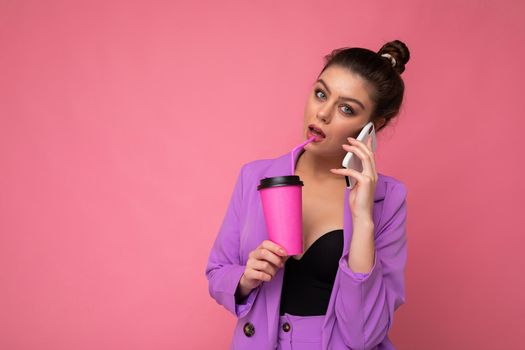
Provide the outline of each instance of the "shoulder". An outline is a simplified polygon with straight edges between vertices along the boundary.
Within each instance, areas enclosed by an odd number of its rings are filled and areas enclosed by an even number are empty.
[[[389,175],[381,174],[383,173],[378,173],[378,181],[379,181],[383,182],[385,186],[392,188],[397,187],[398,189],[402,189],[406,190],[406,184],[401,180],[395,177]]]
[[[243,163],[242,164],[240,172],[243,178],[243,182],[258,182],[261,178],[269,176],[274,176],[281,173],[287,170],[283,166],[286,162],[286,155],[282,155],[277,157],[251,160]]]
[[[406,216],[407,194],[407,185],[402,181],[394,177],[382,174],[378,174],[381,182],[383,184],[384,192],[384,202],[381,217],[381,225],[388,223],[396,217],[401,218]]]
[[[407,188],[405,183],[399,179],[394,177],[378,173],[378,186],[381,186],[384,196],[381,208],[381,212],[378,223],[378,236],[380,236],[391,228],[400,227],[406,219],[407,213]]]
[[[257,159],[246,162],[242,164],[242,168],[247,172],[256,172],[261,171],[272,166],[275,162],[275,158],[268,158],[266,159]]]
[[[404,181],[392,176],[386,175],[378,172],[378,181],[377,186],[382,188],[383,195],[385,200],[390,203],[395,202],[404,201],[407,196],[407,187]]]

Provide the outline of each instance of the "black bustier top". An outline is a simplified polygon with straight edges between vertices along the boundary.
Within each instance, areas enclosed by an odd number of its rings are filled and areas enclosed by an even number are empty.
[[[344,242],[343,237],[344,229],[337,229],[328,232],[319,237],[306,251],[299,261],[290,255],[285,264],[281,296],[280,315],[288,314],[305,316],[320,315],[326,314],[327,309],[330,298],[340,259],[342,255]]]

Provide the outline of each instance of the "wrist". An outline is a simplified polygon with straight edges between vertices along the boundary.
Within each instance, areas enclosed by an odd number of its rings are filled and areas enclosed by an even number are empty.
[[[354,228],[357,227],[361,228],[366,229],[374,228],[374,222],[371,216],[369,215],[365,215],[361,216],[354,216],[352,217],[352,221]]]
[[[246,282],[244,274],[243,274],[241,278],[237,287],[236,292],[235,294],[238,299],[241,300],[247,296],[250,292],[251,290],[250,288],[246,286]]]

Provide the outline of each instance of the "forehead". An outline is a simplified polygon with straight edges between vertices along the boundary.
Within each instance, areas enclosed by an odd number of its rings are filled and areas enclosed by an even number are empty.
[[[318,78],[321,79],[325,82],[330,90],[330,93],[337,96],[351,97],[359,100],[367,107],[371,105],[370,92],[370,87],[363,78],[347,69],[337,66],[331,66],[324,71]]]

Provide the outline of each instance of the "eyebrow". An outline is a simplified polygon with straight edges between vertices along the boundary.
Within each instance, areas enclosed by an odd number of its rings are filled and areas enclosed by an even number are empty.
[[[364,104],[359,101],[359,100],[349,97],[347,97],[341,96],[340,99],[345,100],[353,101],[354,102],[358,104],[364,110],[366,110]],[[330,90],[326,84],[322,79],[319,79],[315,82],[320,82],[326,89],[329,93],[331,93]]]

